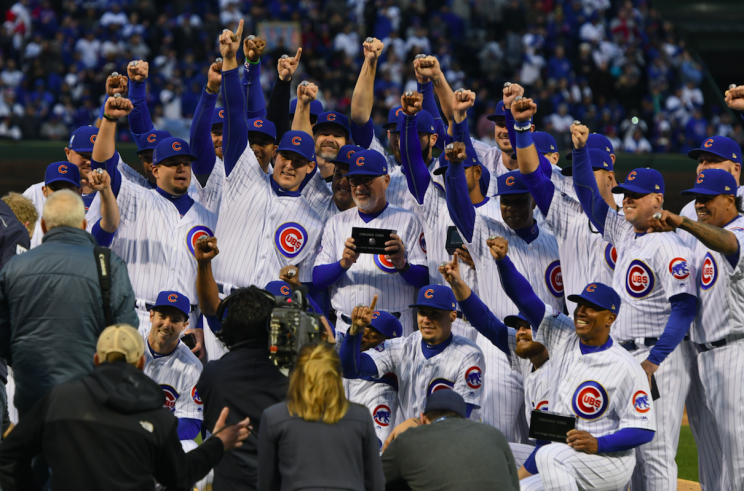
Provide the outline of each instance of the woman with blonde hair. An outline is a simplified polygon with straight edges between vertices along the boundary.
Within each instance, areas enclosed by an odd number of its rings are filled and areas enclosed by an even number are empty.
[[[340,359],[331,345],[321,343],[304,345],[300,350],[296,367],[290,376],[289,390],[286,401],[268,408],[263,413],[259,435],[258,460],[258,491],[311,489],[384,490],[384,479],[379,452],[380,447],[369,411],[365,407],[349,402],[346,398],[342,382]]]

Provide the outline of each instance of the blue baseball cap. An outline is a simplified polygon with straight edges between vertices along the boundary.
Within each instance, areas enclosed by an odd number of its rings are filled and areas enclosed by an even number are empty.
[[[211,126],[213,126],[224,123],[224,112],[225,112],[224,108],[215,108],[213,114],[212,122]]]
[[[292,294],[292,288],[286,281],[277,280],[268,283],[263,289],[275,296],[280,297],[284,297],[289,298]]]
[[[278,147],[277,152],[285,151],[294,152],[311,161],[315,161],[315,152],[314,154],[315,143],[313,137],[304,131],[288,131],[284,133]]]
[[[340,148],[336,159],[331,161],[332,163],[337,164],[339,163],[351,166],[353,162],[354,158],[353,156],[358,152],[367,151],[362,147],[356,145],[350,144],[349,145],[345,145]]]
[[[688,156],[693,159],[697,159],[701,153],[706,152],[716,155],[724,159],[732,161],[737,163],[742,164],[742,153],[741,148],[733,139],[723,136],[714,136],[707,139],[700,148],[689,151]]]
[[[417,118],[416,120],[418,133],[427,133],[431,134],[436,132],[434,118],[427,110],[420,110],[417,114]],[[404,123],[404,117],[405,113],[401,111],[398,118],[398,122],[395,130],[390,132],[400,133],[402,131]]]
[[[170,133],[166,131],[154,130],[150,132],[142,135],[136,140],[138,151],[134,154],[139,154],[146,150],[154,150],[160,140],[172,137]]]
[[[388,338],[393,338],[400,337],[402,333],[402,326],[399,320],[393,315],[384,311],[375,311],[372,315],[372,319],[370,323],[370,326]]]
[[[354,154],[353,154],[351,159],[352,163],[347,174],[347,177],[358,175],[383,176],[388,174],[387,166],[387,162],[380,152],[373,150],[363,150]]]
[[[402,111],[402,106],[399,105],[394,107],[389,110],[388,118],[388,122],[382,126],[385,129],[393,130],[397,125],[400,115]]]
[[[610,154],[601,149],[593,148],[589,148],[588,151],[591,164],[593,169],[601,169],[609,171],[614,171],[614,166]],[[565,176],[572,176],[574,166],[570,165],[565,167],[561,170],[561,174]]]
[[[720,169],[708,169],[701,172],[697,177],[696,182],[693,188],[681,192],[680,194],[684,196],[694,195],[698,194],[714,196],[722,194],[732,195],[736,196],[738,188],[736,180],[733,175],[727,171]]]
[[[437,390],[428,395],[424,413],[429,413],[435,411],[444,411],[453,412],[463,418],[467,418],[467,407],[463,397],[454,390]]]
[[[467,168],[471,167],[475,165],[481,165],[473,148],[470,147],[466,147],[466,159],[462,162],[463,168]],[[446,157],[446,152],[442,152],[438,158],[440,166],[432,172],[433,174],[438,175],[444,174],[449,166],[449,162]]]
[[[336,111],[330,111],[328,112],[324,112],[319,115],[316,122],[313,126],[313,134],[315,135],[320,129],[322,125],[332,125],[340,127],[346,132],[347,140],[350,134],[348,117]]]
[[[518,323],[521,321],[526,322],[529,326],[531,324],[524,314],[523,315],[520,311],[518,315],[512,315],[506,316],[503,320],[504,324],[508,327],[518,329]]]
[[[456,300],[453,292],[449,287],[441,285],[429,285],[420,289],[418,295],[417,302],[408,306],[410,307],[429,307],[449,311],[455,311],[457,308]]]
[[[174,291],[163,291],[158,294],[157,300],[152,309],[163,306],[173,307],[184,313],[188,319],[191,309],[191,305],[188,297],[181,293]]]
[[[273,138],[274,142],[276,142],[276,128],[274,123],[269,120],[265,118],[255,118],[247,120],[248,130],[249,133],[253,132],[257,132],[265,134]]]
[[[316,117],[322,113],[324,109],[322,103],[317,100],[313,100],[310,105],[310,112],[311,116],[316,116]],[[293,115],[296,112],[297,100],[296,98],[291,100],[289,113]]]
[[[488,116],[487,119],[493,121],[500,117],[506,117],[506,111],[504,105],[503,100],[502,100],[497,103],[496,109],[494,114]]]
[[[80,173],[79,169],[76,165],[66,161],[58,161],[47,166],[45,173],[45,178],[44,182],[47,186],[53,182],[64,181],[81,188]]]
[[[175,137],[171,137],[159,141],[153,153],[153,164],[155,165],[159,164],[166,159],[171,157],[184,155],[189,157],[192,162],[198,158],[191,153],[189,144],[183,139]]]
[[[621,303],[620,297],[613,288],[602,283],[597,282],[589,284],[585,287],[581,294],[568,295],[568,300],[577,303],[585,302],[609,311],[616,314],[619,310]]]
[[[82,126],[75,130],[72,134],[69,141],[68,148],[79,153],[84,152],[92,152],[93,148],[98,132],[98,128],[93,126]]]
[[[541,154],[553,153],[558,151],[558,146],[556,141],[554,137],[548,133],[537,131],[531,133],[532,138],[537,151]]]
[[[598,149],[603,151],[609,154],[613,155],[615,154],[614,147],[611,142],[606,136],[597,133],[593,133],[588,135],[586,144],[589,149]],[[572,152],[566,155],[566,160],[572,160]],[[563,174],[566,175],[572,175],[570,174]]]
[[[501,196],[505,195],[529,193],[529,190],[520,172],[521,171],[511,171],[498,177],[497,182],[497,191],[496,195]]]
[[[623,183],[616,186],[612,189],[612,193],[622,193],[626,191],[642,194],[657,193],[664,194],[665,187],[663,177],[659,171],[647,168],[637,168],[630,172]]]

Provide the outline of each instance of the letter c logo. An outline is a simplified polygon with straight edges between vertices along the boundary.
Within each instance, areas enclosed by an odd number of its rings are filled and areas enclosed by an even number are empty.
[[[434,290],[433,289],[429,289],[425,291],[424,296],[429,299],[433,298],[434,294]]]
[[[168,301],[174,303],[177,301],[178,297],[178,295],[174,294],[170,294],[168,297]]]
[[[58,169],[59,173],[62,174],[66,174],[68,171],[68,167],[65,165],[60,165]]]
[[[336,115],[334,114],[328,114],[327,116],[327,120],[330,121],[335,121],[336,119]]]
[[[703,181],[704,175],[702,172],[698,177],[696,181],[696,183],[702,183]]]
[[[512,186],[515,182],[515,178],[513,176],[509,176],[505,181],[505,182],[508,186]]]
[[[586,289],[587,292],[594,292],[596,289],[596,285],[594,284],[590,284]]]
[[[633,171],[628,175],[627,180],[633,180],[635,179],[637,175],[636,171]]]
[[[174,142],[172,145],[173,150],[178,151],[180,151],[182,148],[180,143],[178,142]]]
[[[289,287],[288,287],[285,285],[284,285],[280,287],[280,292],[284,295],[289,295],[290,291],[289,292]]]
[[[361,166],[360,167],[364,165],[364,158],[365,157],[361,156],[357,158],[356,162],[355,162],[357,166]]]
[[[218,114],[220,119],[224,119],[224,109],[222,110],[220,110]]]
[[[254,122],[254,126],[258,128],[261,128],[263,125],[263,121],[261,120],[257,120]]]
[[[92,135],[91,134],[90,141],[90,142],[94,144],[96,140],[97,136],[96,134]]]
[[[707,140],[706,140],[703,146],[707,148],[713,146],[714,141],[713,139],[709,139]]]
[[[296,136],[292,138],[292,144],[296,146],[299,146],[302,140],[301,141],[301,137],[297,136]]]
[[[356,153],[356,151],[352,150],[350,150],[347,154],[347,159],[350,159],[352,155]]]
[[[396,110],[395,115],[395,116],[399,116],[399,115],[402,110],[402,108],[400,108]]]
[[[151,143],[156,141],[156,136],[155,134],[151,134],[147,136],[147,141]]]

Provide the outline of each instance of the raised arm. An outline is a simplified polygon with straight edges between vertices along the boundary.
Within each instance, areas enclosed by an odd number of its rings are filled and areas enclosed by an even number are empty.
[[[117,201],[111,186],[111,177],[104,169],[97,169],[88,174],[87,184],[94,190],[99,193],[101,201],[100,208],[101,218],[92,228],[91,234],[95,237],[99,245],[107,247],[110,246],[120,221],[120,216]]]
[[[297,87],[297,104],[295,114],[292,125],[292,130],[299,131],[303,131],[311,135],[313,134],[310,116],[310,108],[311,102],[317,98],[318,87],[314,84],[303,80]]]
[[[453,120],[453,111],[451,103],[453,99],[453,92],[442,71],[439,63],[436,57],[432,56],[427,56],[414,61],[414,69],[416,74],[427,78],[431,83],[439,99],[442,111],[449,122]],[[434,112],[429,111],[427,107],[423,108],[432,113],[432,117],[437,118],[437,116],[441,122],[441,118],[432,97],[431,101],[434,105]],[[441,125],[445,126],[443,120]]]
[[[339,355],[340,355],[343,373],[345,378],[357,378],[360,376],[378,376],[378,369],[373,359],[365,353],[361,353],[361,344],[362,336],[365,327],[370,325],[376,307],[377,299],[377,295],[375,295],[371,304],[369,307],[362,305],[355,307],[352,312],[352,322],[342,344]]]
[[[208,82],[201,94],[190,129],[190,143],[192,151],[197,158],[192,164],[192,171],[197,176],[208,176],[212,172],[216,159],[214,147],[211,137],[211,128],[214,109],[222,81],[222,60],[218,58],[210,67],[208,71]]]
[[[275,124],[277,134],[276,141],[281,141],[283,134],[290,130],[289,117],[289,113],[291,90],[291,79],[299,64],[302,52],[302,48],[298,48],[297,52],[294,58],[284,55],[277,61],[278,78],[271,92],[266,117]]]
[[[122,177],[117,167],[118,158],[116,158],[115,141],[116,127],[118,119],[126,116],[131,112],[133,107],[131,101],[122,97],[110,97],[106,103],[104,118],[102,122],[96,139],[94,145],[91,160],[91,171],[101,168],[105,170],[111,177],[112,181],[111,185],[114,195],[118,195]]]
[[[364,56],[364,61],[356,84],[353,92],[351,104],[351,121],[358,126],[364,126],[370,119],[374,101],[374,85],[378,60],[384,47],[383,43],[376,38],[367,38],[363,44]]]
[[[574,188],[584,211],[592,223],[600,232],[604,234],[604,227],[609,207],[600,193],[593,172],[588,150],[586,146],[589,131],[586,126],[573,124],[571,128],[572,138],[574,146],[573,155],[573,174]]]
[[[661,212],[660,219],[651,218],[649,232],[665,232],[674,231],[678,228],[686,231],[703,243],[707,248],[725,255],[730,262],[733,260],[732,266],[735,267],[740,254],[739,245],[736,235],[728,230],[701,222],[695,221],[688,219],[665,210]]]
[[[470,198],[467,182],[462,163],[467,156],[465,144],[461,142],[456,142],[444,148],[449,164],[446,173],[446,201],[450,217],[467,243],[472,243],[476,217],[475,208]]]
[[[222,93],[224,110],[226,115],[223,125],[223,153],[226,174],[228,177],[248,144],[248,127],[246,118],[245,99],[239,80],[238,67],[236,55],[239,48],[243,30],[243,21],[241,20],[235,34],[225,29],[220,36],[220,49],[223,59],[223,88]]]
[[[197,263],[197,273],[196,286],[199,305],[202,312],[205,316],[215,316],[221,302],[219,294],[218,286],[213,276],[211,262],[214,257],[219,254],[219,250],[217,246],[217,238],[213,237],[208,237],[197,241],[195,249],[195,256]]]
[[[423,159],[417,128],[417,114],[422,108],[422,102],[423,96],[417,92],[406,91],[400,98],[404,116],[404,124],[400,136],[400,150],[403,171],[407,178],[408,189],[419,204],[423,204],[425,195],[431,180],[429,171]]]
[[[153,130],[154,126],[146,102],[146,81],[149,75],[149,64],[141,60],[132,60],[127,67],[127,72],[130,80],[129,87],[129,98],[133,105],[133,109],[128,118],[131,133],[137,143],[139,138],[145,134]]]
[[[267,44],[266,41],[259,37],[250,35],[243,42],[243,51],[245,55],[245,60],[243,77],[241,82],[244,88],[247,103],[246,114],[247,119],[262,117],[266,116],[266,105],[263,92],[260,81],[261,68],[260,57]]]

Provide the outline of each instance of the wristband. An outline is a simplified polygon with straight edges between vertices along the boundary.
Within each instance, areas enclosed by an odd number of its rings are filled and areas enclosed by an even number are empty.
[[[519,133],[530,132],[531,130],[531,123],[532,122],[529,121],[525,122],[515,122],[514,126],[514,130]]]
[[[530,147],[533,143],[533,139],[530,130],[532,126],[528,126],[526,130],[521,131],[517,131],[515,135],[515,141],[517,149],[524,149]]]
[[[109,121],[113,122],[117,122],[119,118],[112,117],[108,115],[104,112],[103,114],[103,118]]]
[[[208,94],[215,95],[220,91],[213,91],[208,85],[205,85],[205,90],[206,90]]]
[[[250,61],[246,56],[245,59],[245,63],[252,64],[258,64],[260,63],[260,59],[259,61],[254,61],[256,62]]]
[[[411,269],[411,264],[407,261],[406,260],[404,267],[400,269],[397,269],[398,273],[405,273]]]

